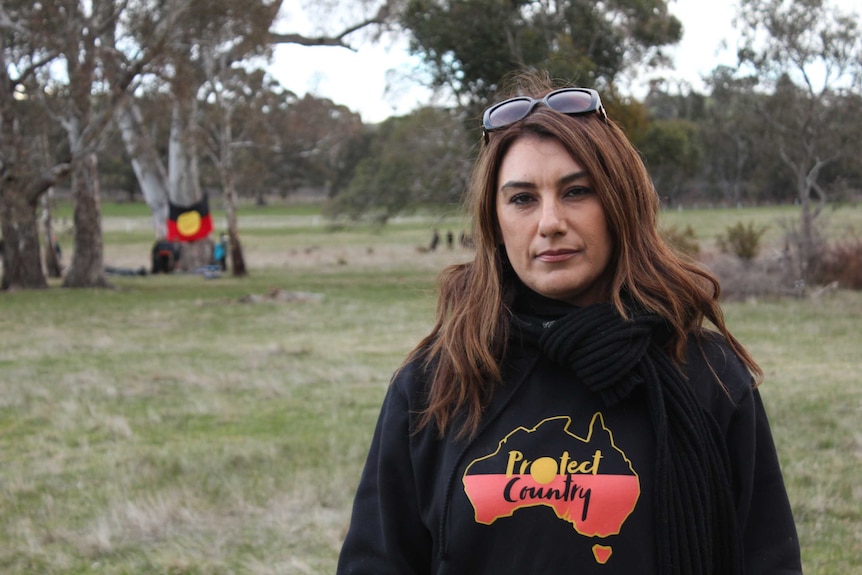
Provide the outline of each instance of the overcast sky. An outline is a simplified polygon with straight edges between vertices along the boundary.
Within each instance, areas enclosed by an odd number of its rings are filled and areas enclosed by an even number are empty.
[[[271,71],[285,86],[300,95],[307,93],[329,98],[360,113],[364,122],[378,122],[390,116],[407,113],[418,105],[428,103],[430,95],[420,87],[409,83],[387,93],[387,77],[398,77],[397,70],[403,76],[409,71],[411,63],[403,42],[394,44],[391,39],[378,44],[357,44],[355,53],[343,48],[285,45],[278,47]],[[676,70],[663,75],[686,80],[698,89],[702,87],[701,78],[720,64],[735,64],[735,36],[732,23],[737,3],[733,0],[670,0],[669,10],[682,21],[684,29],[682,41],[672,52],[675,58]],[[314,30],[305,19],[300,0],[287,0],[284,4],[285,19],[281,27],[285,31],[310,33]],[[838,0],[838,4],[847,9],[853,9],[859,0]],[[722,42],[727,42],[730,48],[721,48]]]

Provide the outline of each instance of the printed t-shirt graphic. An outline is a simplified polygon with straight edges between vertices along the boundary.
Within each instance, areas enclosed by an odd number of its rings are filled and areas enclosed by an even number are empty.
[[[570,523],[578,534],[589,537],[606,537],[618,534],[623,524],[635,507],[640,495],[640,483],[628,457],[614,444],[612,432],[606,428],[601,413],[596,413],[590,422],[586,437],[582,438],[570,432],[571,418],[564,416],[545,419],[531,429],[519,427],[502,439],[495,452],[475,460],[468,465],[463,477],[465,491],[474,509],[476,522],[489,525],[501,518],[513,516],[519,509],[537,506],[549,506],[559,519]],[[612,551],[609,546],[593,545],[593,553],[599,563],[607,562]]]

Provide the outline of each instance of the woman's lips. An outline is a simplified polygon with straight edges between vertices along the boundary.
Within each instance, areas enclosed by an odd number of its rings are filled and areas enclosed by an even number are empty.
[[[536,259],[548,263],[555,263],[568,260],[575,256],[578,252],[578,250],[570,249],[562,249],[558,250],[548,250],[537,253]]]

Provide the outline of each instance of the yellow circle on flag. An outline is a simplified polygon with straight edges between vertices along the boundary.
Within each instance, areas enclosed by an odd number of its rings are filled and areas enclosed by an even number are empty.
[[[177,225],[177,229],[182,236],[193,236],[201,229],[201,215],[196,211],[188,211],[190,212],[185,212],[178,216],[176,224]]]

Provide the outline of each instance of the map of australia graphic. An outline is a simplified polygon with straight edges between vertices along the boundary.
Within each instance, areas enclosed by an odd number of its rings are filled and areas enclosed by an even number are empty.
[[[577,533],[589,537],[607,537],[619,533],[624,522],[634,509],[640,495],[639,479],[626,455],[614,445],[612,433],[606,428],[601,413],[595,413],[583,439],[570,431],[570,417],[556,417],[543,420],[531,430],[520,426],[501,440],[496,451],[469,464],[463,477],[465,491],[474,509],[476,522],[489,525],[498,519],[512,516],[521,508],[543,506],[550,507],[559,519],[571,523]],[[604,563],[610,557],[611,548],[596,544],[592,549],[597,562]]]

